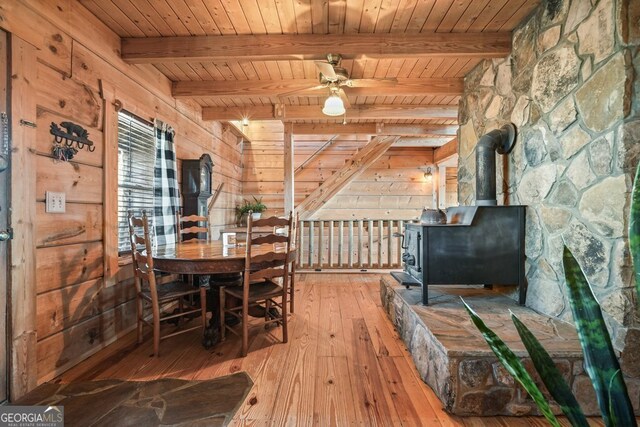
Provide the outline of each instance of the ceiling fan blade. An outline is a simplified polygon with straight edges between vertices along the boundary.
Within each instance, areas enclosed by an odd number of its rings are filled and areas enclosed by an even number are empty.
[[[312,91],[323,89],[327,88],[326,87],[325,85],[316,85],[318,86],[314,86],[307,88],[302,88],[278,94],[279,99],[280,98],[284,98],[294,96],[299,96],[297,95],[303,92]]]
[[[383,79],[351,79],[351,84],[347,85],[350,87],[386,87],[395,86],[399,81],[395,78],[385,78]]]
[[[326,62],[319,61],[315,61],[315,65],[318,70],[323,76],[329,80],[333,81],[338,79],[338,77],[335,72],[332,65]]]
[[[339,95],[342,100],[345,107],[346,108],[351,108],[351,105],[345,92],[341,87],[338,92]]]

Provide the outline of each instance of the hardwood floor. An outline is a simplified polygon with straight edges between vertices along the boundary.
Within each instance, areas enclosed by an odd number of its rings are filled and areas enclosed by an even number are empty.
[[[152,357],[152,340],[148,339],[140,346],[135,345],[135,335],[131,334],[62,375],[62,381],[116,378],[138,380],[147,380],[165,377],[188,379],[209,379],[244,370],[249,374],[255,383],[245,402],[235,415],[232,425],[267,425],[460,426],[547,426],[543,418],[514,418],[510,417],[470,418],[453,417],[444,412],[439,401],[430,389],[420,380],[407,351],[388,320],[379,303],[379,274],[299,274],[297,283],[295,315],[291,318],[289,344],[281,344],[281,328],[275,328],[266,333],[261,326],[254,327],[247,358],[240,358],[240,338],[231,335],[227,340],[208,351],[201,348],[199,332],[187,333],[161,343],[159,359]]]

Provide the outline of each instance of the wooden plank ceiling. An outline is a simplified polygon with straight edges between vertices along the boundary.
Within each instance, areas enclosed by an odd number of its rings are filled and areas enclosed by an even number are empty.
[[[132,63],[152,63],[174,83],[174,97],[192,99],[202,106],[204,119],[231,120],[235,115],[259,118],[278,118],[296,123],[341,123],[343,118],[336,119],[322,115],[319,110],[330,90],[299,90],[319,84],[315,62],[330,53],[343,54],[341,66],[346,69],[351,79],[368,79],[360,82],[363,87],[345,88],[351,108],[347,105],[346,119],[350,124],[366,123],[455,125],[463,76],[483,58],[505,57],[510,49],[510,33],[540,2],[535,0],[79,0],[123,39],[123,58]],[[372,79],[397,79],[390,82]]]

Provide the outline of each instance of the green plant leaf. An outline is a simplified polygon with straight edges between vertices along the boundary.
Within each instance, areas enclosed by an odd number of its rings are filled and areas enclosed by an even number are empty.
[[[474,324],[482,334],[485,340],[503,366],[522,386],[532,398],[542,413],[552,426],[559,427],[560,424],[551,410],[547,401],[519,359],[497,335],[490,329],[473,309],[461,298],[462,301]]]
[[[634,269],[638,304],[640,304],[640,163],[637,168],[632,191],[629,224],[629,246]]]
[[[563,256],[564,271],[569,292],[569,299],[576,327],[584,355],[584,367],[592,382],[604,422],[608,426],[637,426],[636,422],[624,379],[622,375],[615,375],[620,369],[617,357],[612,345],[610,336],[603,318],[601,309],[581,268],[569,249],[565,245]]]
[[[589,425],[585,416],[570,388],[548,353],[529,329],[518,318],[512,311],[511,316],[518,333],[527,350],[538,373],[550,394],[560,406],[563,412],[574,427],[588,427]]]

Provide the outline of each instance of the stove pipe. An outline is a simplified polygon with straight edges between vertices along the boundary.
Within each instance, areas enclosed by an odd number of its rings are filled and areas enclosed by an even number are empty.
[[[516,129],[513,124],[506,124],[502,128],[493,130],[480,138],[476,148],[476,206],[493,206],[497,205],[496,194],[496,152],[502,155],[508,154],[512,149],[515,141]]]

